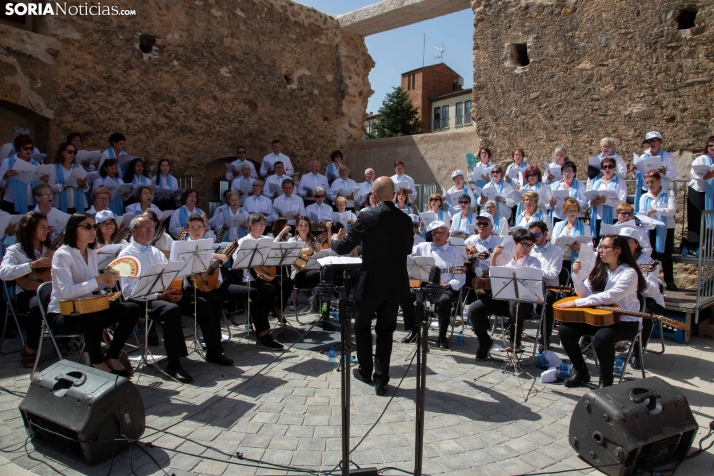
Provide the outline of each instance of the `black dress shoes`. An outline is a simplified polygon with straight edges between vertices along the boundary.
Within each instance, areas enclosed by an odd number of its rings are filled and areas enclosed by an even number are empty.
[[[409,331],[409,332],[402,340],[403,343],[414,343],[416,340],[418,336],[418,330],[413,329]]]
[[[613,379],[612,377],[606,378],[601,375],[599,381],[599,388],[609,387],[613,385]]]
[[[573,375],[564,381],[564,386],[570,388],[579,386],[585,383],[590,382],[590,377],[589,373],[587,369],[581,370],[574,370]]]
[[[376,383],[375,384],[375,391],[376,395],[380,396],[384,396],[386,392],[387,386],[386,384]]]
[[[666,283],[666,290],[673,291],[678,291],[679,289],[675,284],[674,282],[670,282]]]
[[[354,368],[352,372],[353,376],[358,380],[369,385],[373,384],[371,378],[364,377],[361,373],[359,369],[360,368]]]
[[[213,354],[209,353],[206,356],[206,361],[211,363],[215,363],[222,366],[232,366],[234,362],[233,360],[226,357],[222,354],[218,353]]]
[[[193,378],[179,365],[173,367],[170,366],[166,368],[166,374],[175,379],[181,383],[187,384],[192,382]]]
[[[438,343],[438,348],[443,349],[449,349],[449,346],[446,338],[445,337],[443,338],[439,338]]]
[[[271,334],[267,334],[257,338],[258,343],[263,346],[269,349],[278,350],[285,348],[283,345],[274,340]]]

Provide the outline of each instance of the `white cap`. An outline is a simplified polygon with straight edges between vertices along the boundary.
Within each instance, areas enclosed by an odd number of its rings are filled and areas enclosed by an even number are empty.
[[[409,214],[410,219],[411,218],[413,225],[418,225],[420,220],[419,216],[415,214]]]
[[[662,138],[661,134],[657,131],[649,131],[645,136],[643,143],[645,143],[649,140],[655,138],[662,140]]]
[[[432,231],[438,228],[448,228],[448,227],[444,222],[439,220],[435,220],[428,225],[427,230],[428,231]]]
[[[630,226],[620,226],[619,229],[618,235],[634,239],[639,243],[642,244],[640,241],[642,236],[638,229]]]
[[[483,217],[489,219],[493,225],[494,220],[493,216],[487,212],[483,211],[482,211],[479,216],[479,217]]]
[[[110,210],[102,210],[104,211],[97,212],[95,216],[96,225],[106,221],[111,220],[115,220],[116,223],[116,217],[114,213]]]
[[[452,179],[458,176],[462,176],[463,178],[464,174],[463,171],[459,169],[458,169],[453,172],[452,171],[451,177]]]

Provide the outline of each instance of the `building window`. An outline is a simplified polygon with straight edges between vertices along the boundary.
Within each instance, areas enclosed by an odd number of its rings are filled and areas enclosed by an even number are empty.
[[[463,124],[463,103],[459,102],[456,105],[455,126],[459,126]]]
[[[415,81],[416,83],[415,73],[414,73],[407,75],[407,89],[409,90],[413,90],[416,88]]]
[[[472,101],[470,100],[466,100],[468,101],[464,101],[464,118],[463,123],[465,124],[469,124],[472,122],[471,117],[471,109]]]
[[[434,108],[433,129],[440,129],[441,127],[441,109],[440,107],[436,107]]]
[[[442,105],[442,128],[448,128],[449,126],[449,107],[448,105],[444,105],[443,107]]]

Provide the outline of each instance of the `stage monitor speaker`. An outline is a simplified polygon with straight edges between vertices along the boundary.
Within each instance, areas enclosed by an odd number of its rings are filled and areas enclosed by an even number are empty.
[[[139,439],[145,430],[145,412],[143,402],[136,387],[127,379],[110,373],[67,360],[62,360],[35,375],[19,407],[28,435],[35,433],[34,439],[58,448],[92,465],[109,458],[130,444],[127,440]]]
[[[649,469],[686,456],[691,446],[698,427],[685,396],[657,377],[652,377],[588,391],[576,405],[571,418],[569,430],[569,444],[589,463],[610,476],[626,476],[640,469]]]

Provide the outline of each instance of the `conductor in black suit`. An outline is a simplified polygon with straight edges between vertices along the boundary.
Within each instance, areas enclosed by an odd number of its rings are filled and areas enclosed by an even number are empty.
[[[384,396],[389,378],[389,366],[392,349],[393,332],[395,331],[400,300],[408,291],[409,286],[406,259],[412,252],[413,240],[412,221],[408,215],[396,208],[393,202],[395,186],[391,178],[384,176],[374,180],[372,190],[378,203],[375,208],[361,213],[348,234],[341,233],[330,245],[339,254],[346,254],[362,243],[362,265],[354,291],[355,305],[355,331],[357,355],[359,367],[353,370],[354,377],[366,383],[372,383],[372,371],[376,395]],[[376,357],[373,365],[372,350],[371,322],[376,316]]]

